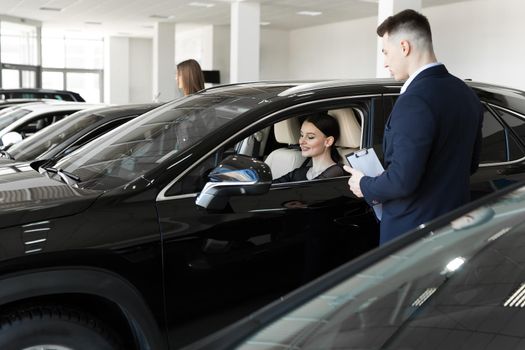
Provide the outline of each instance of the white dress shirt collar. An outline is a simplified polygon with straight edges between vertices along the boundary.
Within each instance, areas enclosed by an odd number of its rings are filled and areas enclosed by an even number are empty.
[[[410,84],[415,78],[416,76],[426,69],[436,66],[441,65],[443,64],[439,62],[432,62],[434,63],[430,63],[421,67],[412,74],[406,81],[403,85],[400,92],[401,94],[405,92]]]

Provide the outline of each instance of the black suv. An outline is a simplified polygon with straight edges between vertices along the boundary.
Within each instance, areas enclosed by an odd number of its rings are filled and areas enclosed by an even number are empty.
[[[70,91],[64,90],[43,89],[37,88],[20,88],[18,89],[0,89],[0,100],[17,99],[53,99],[67,101],[86,102],[78,93]]]
[[[343,127],[337,149],[344,154],[365,147],[374,147],[380,157],[384,124],[398,95],[401,85],[390,80],[346,81],[311,83],[248,83],[213,88],[168,103],[122,125],[52,164],[3,167],[0,171],[0,349],[51,347],[74,349],[177,349],[229,324],[340,264],[377,246],[378,226],[368,205],[348,190],[348,176],[317,180],[272,184],[272,177],[295,166],[290,159],[302,156],[295,146],[301,120],[313,112],[327,112],[335,116]],[[524,92],[469,82],[485,105],[485,125],[481,167],[472,178],[472,191],[479,196],[524,178]]]

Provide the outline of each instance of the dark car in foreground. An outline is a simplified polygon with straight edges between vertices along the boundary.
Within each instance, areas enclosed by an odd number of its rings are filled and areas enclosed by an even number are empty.
[[[68,116],[54,124],[52,128],[46,128],[15,144],[6,151],[0,154],[0,166],[8,165],[18,162],[27,162],[38,161],[40,165],[47,161],[55,161],[63,155],[71,152],[77,148],[90,141],[126,122],[161,105],[158,103],[130,105],[104,107],[77,112]]]
[[[51,99],[67,101],[76,102],[85,102],[81,95],[75,92],[70,91],[66,90],[44,89],[40,88],[19,88],[15,89],[0,89],[0,100],[17,99]]]
[[[399,93],[400,84],[388,80],[306,83],[248,83],[213,88],[168,103],[126,123],[49,165],[3,167],[0,171],[0,318],[5,320],[0,330],[0,348],[56,345],[72,349],[152,349],[179,348],[233,322],[328,271],[377,246],[378,226],[369,207],[348,190],[348,176],[317,180],[272,184],[270,180],[305,163],[297,146],[301,120],[313,112],[327,111],[337,119],[342,129],[337,148],[342,155],[364,147],[374,147],[380,156],[384,124]],[[469,83],[481,97],[486,108],[482,166],[472,179],[473,194],[479,197],[523,178],[525,93],[489,85]],[[96,338],[96,347],[88,342]]]
[[[359,349],[368,350],[391,349],[419,350],[436,349],[457,349],[516,350],[525,348],[524,311],[525,297],[525,184],[521,183],[488,198],[462,208],[431,223],[426,227],[407,234],[403,237],[341,267],[232,326],[189,347],[195,350],[214,349],[264,350],[291,349]]]

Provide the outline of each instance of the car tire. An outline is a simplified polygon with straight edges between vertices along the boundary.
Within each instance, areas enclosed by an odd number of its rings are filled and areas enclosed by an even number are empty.
[[[50,350],[117,350],[122,349],[112,331],[95,318],[84,312],[72,308],[60,306],[34,306],[2,315],[0,325],[0,350],[39,350],[43,349]]]

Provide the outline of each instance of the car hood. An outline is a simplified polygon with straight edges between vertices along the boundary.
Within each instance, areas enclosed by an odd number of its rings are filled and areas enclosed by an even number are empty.
[[[96,198],[104,192],[98,191],[79,189],[58,181],[50,179],[40,174],[29,166],[14,166],[8,167],[2,167],[0,174],[0,227],[7,227],[76,214],[84,210],[91,205]]]

